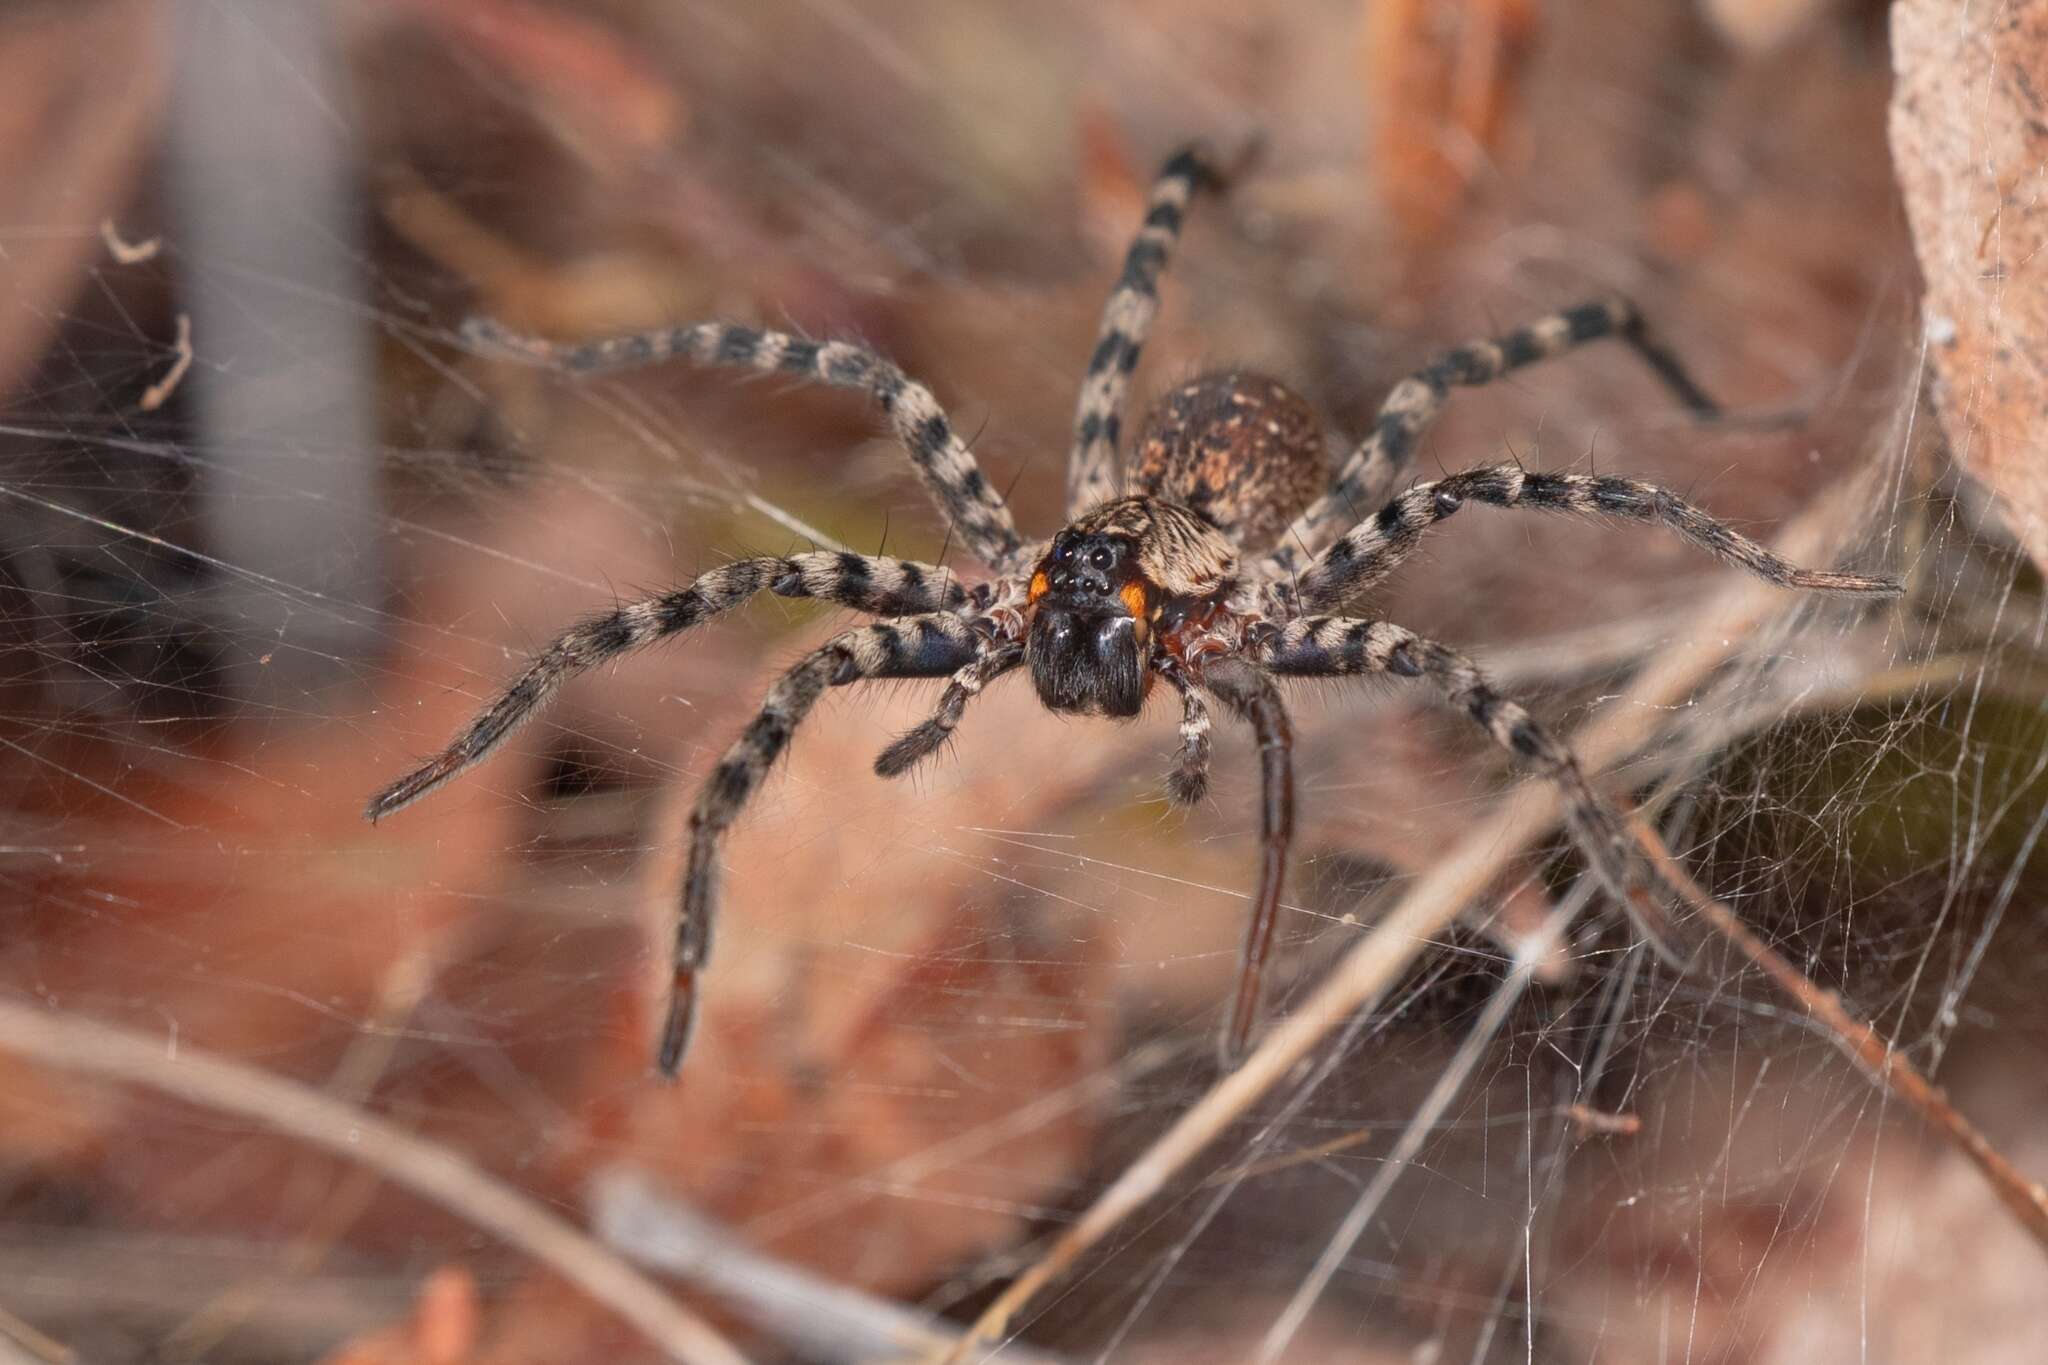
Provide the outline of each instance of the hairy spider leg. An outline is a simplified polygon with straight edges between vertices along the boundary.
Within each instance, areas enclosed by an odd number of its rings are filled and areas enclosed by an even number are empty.
[[[1226,180],[1213,155],[1198,145],[1175,152],[1163,165],[1149,198],[1143,223],[1127,252],[1120,275],[1106,303],[1079,397],[1067,475],[1067,514],[1070,519],[1118,495],[1118,463],[1123,407],[1131,376],[1158,307],[1158,283],[1181,232],[1186,209],[1198,190],[1221,190]]]
[[[1252,727],[1261,762],[1260,842],[1262,853],[1260,881],[1241,947],[1238,989],[1218,1041],[1220,1065],[1227,1071],[1234,1069],[1244,1052],[1258,1015],[1265,965],[1271,947],[1294,829],[1293,735],[1287,712],[1274,682],[1264,671],[1242,660],[1232,658],[1209,662],[1203,669],[1203,686],[1232,712]]]
[[[1719,415],[1721,408],[1689,375],[1672,352],[1652,337],[1634,304],[1613,297],[1560,311],[1493,339],[1477,340],[1450,350],[1396,385],[1383,403],[1371,431],[1339,468],[1326,493],[1303,511],[1253,570],[1261,580],[1288,580],[1361,516],[1361,509],[1380,505],[1409,465],[1421,437],[1445,407],[1451,387],[1482,387],[1521,367],[1564,354],[1588,342],[1611,337],[1625,342],[1682,404],[1702,419]]]
[[[1657,884],[1628,833],[1625,822],[1592,788],[1569,749],[1541,726],[1523,707],[1496,692],[1470,658],[1390,622],[1313,615],[1289,623],[1258,652],[1261,664],[1276,675],[1311,678],[1379,674],[1428,679],[1451,706],[1464,712],[1502,748],[1525,761],[1560,789],[1567,825],[1597,876],[1619,897],[1645,940],[1666,960],[1684,971],[1698,945],[1688,941],[1649,890]]]
[[[858,628],[836,637],[792,666],[769,690],[759,712],[709,774],[689,819],[687,866],[676,927],[671,994],[658,1042],[657,1067],[662,1076],[673,1081],[687,1049],[695,1015],[697,979],[709,955],[717,892],[717,853],[724,835],[790,741],[794,731],[826,689],[868,679],[945,677],[972,663],[980,640],[969,620],[954,614],[932,614]]]
[[[662,363],[674,359],[790,375],[870,393],[880,405],[940,511],[974,556],[994,567],[1006,568],[1022,546],[1006,501],[985,475],[930,390],[886,359],[853,344],[838,341],[820,342],[728,323],[702,322],[571,344],[559,344],[511,332],[492,320],[474,317],[463,326],[466,339],[579,373],[601,373]]]
[[[1904,589],[1896,580],[1802,568],[1719,522],[1666,488],[1622,477],[1534,472],[1508,463],[1464,471],[1434,482],[1417,484],[1339,539],[1291,583],[1294,605],[1301,611],[1334,611],[1384,579],[1417,547],[1424,532],[1471,501],[1509,509],[1526,508],[1601,516],[1666,527],[1713,556],[1770,583],[1793,590],[1861,597],[1898,597]]]
[[[408,805],[482,761],[542,708],[570,679],[605,662],[690,629],[727,612],[763,590],[785,597],[825,599],[873,614],[895,617],[956,610],[967,604],[968,594],[949,570],[909,560],[835,552],[811,552],[790,556],[743,559],[706,572],[687,586],[594,615],[565,632],[533,658],[522,671],[441,753],[371,798],[364,815],[373,822]]]
[[[1021,641],[985,646],[975,659],[955,672],[931,716],[888,746],[875,760],[874,769],[878,775],[889,779],[904,774],[945,745],[957,727],[969,702],[979,695],[988,683],[1017,668],[1024,661],[1025,649]]]

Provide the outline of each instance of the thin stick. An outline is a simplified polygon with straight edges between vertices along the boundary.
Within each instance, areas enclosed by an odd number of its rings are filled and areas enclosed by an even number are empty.
[[[43,1365],[71,1365],[77,1358],[74,1350],[0,1306],[0,1343],[18,1352],[20,1360]],[[4,1358],[0,1358],[0,1365],[11,1365]]]
[[[605,1241],[642,1264],[660,1270],[720,1299],[725,1306],[803,1359],[821,1365],[875,1365],[879,1362],[922,1359],[950,1345],[958,1336],[952,1325],[887,1300],[877,1298],[757,1251],[741,1235],[668,1196],[637,1172],[621,1168],[598,1171],[588,1190],[592,1225]],[[1055,1365],[1056,1357],[1013,1347],[1004,1352],[1004,1365]]]
[[[326,1195],[307,1222],[261,1273],[245,1278],[216,1295],[163,1336],[158,1348],[171,1359],[196,1360],[206,1357],[265,1300],[317,1270],[348,1228],[368,1209],[382,1182],[374,1170],[359,1168]],[[396,1051],[404,1026],[434,983],[440,965],[438,952],[424,943],[415,943],[382,973],[378,997],[367,1028],[351,1041],[326,1084],[326,1092],[343,1100],[359,1102],[368,1097]],[[227,1149],[232,1169],[242,1168],[242,1142]]]
[[[1999,1199],[2044,1250],[2048,1253],[2048,1188],[2020,1173],[1897,1048],[1843,1006],[1838,994],[1820,987],[1758,937],[1735,912],[1700,888],[1674,857],[1658,834],[1636,817],[1631,817],[1632,829],[1642,849],[1667,884],[1819,1024],[1837,1046],[1878,1086],[1899,1098],[1948,1139],[1978,1168]]]
[[[1507,978],[1500,983],[1448,1065],[1442,1071],[1389,1154],[1329,1240],[1312,1269],[1263,1338],[1256,1359],[1259,1365],[1271,1365],[1282,1358],[1298,1331],[1379,1210],[1395,1182],[1407,1170],[1446,1111],[1461,1092],[1552,951],[1563,942],[1566,931],[1591,895],[1592,880],[1583,877],[1574,893],[1547,916],[1535,934],[1526,939]]]
[[[124,266],[144,263],[156,257],[161,249],[161,238],[153,236],[138,243],[131,243],[125,240],[110,217],[101,219],[99,227],[100,235],[116,263]]]
[[[467,1219],[534,1257],[630,1323],[670,1358],[688,1365],[745,1365],[745,1358],[711,1328],[623,1260],[535,1201],[481,1171],[454,1149],[404,1131],[373,1114],[290,1080],[185,1046],[172,1058],[157,1040],[132,1030],[0,999],[0,1047],[51,1066],[157,1090],[187,1103],[209,1107],[276,1129],[360,1164]]]
[[[1295,1013],[1281,1021],[1237,1070],[1225,1076],[1116,1178],[1036,1262],[995,1299],[944,1361],[959,1365],[973,1348],[998,1339],[1035,1295],[1156,1194],[1345,1019],[1369,1005],[1521,853],[1556,827],[1563,807],[1552,783],[1538,781],[1519,784],[1444,857],[1414,882],[1396,907],[1338,963]],[[1704,606],[1687,641],[1654,658],[1618,700],[1573,737],[1572,746],[1588,771],[1599,771],[1636,749],[1655,733],[1666,708],[1680,699],[1784,600],[1783,593],[1747,579],[1734,581]],[[1870,498],[1870,476],[1840,483],[1787,527],[1774,548],[1799,563],[1817,558],[1842,523]]]
[[[752,492],[741,493],[741,499],[745,504],[785,529],[805,538],[818,548],[845,553],[853,553],[847,545],[827,535],[801,518]]]
[[[166,402],[182,381],[193,362],[191,315],[181,312],[177,314],[173,364],[161,379],[147,388],[138,403],[143,412],[154,412]]]

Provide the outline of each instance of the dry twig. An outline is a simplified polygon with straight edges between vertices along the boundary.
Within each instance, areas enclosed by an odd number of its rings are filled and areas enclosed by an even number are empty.
[[[44,1333],[4,1308],[0,1308],[0,1365],[12,1365],[16,1358],[31,1365],[71,1365],[77,1354],[69,1347]]]
[[[174,356],[173,363],[161,379],[146,389],[139,402],[140,409],[145,412],[155,412],[170,398],[184,378],[194,359],[190,314],[180,312],[176,319],[176,333],[173,345]]]
[[[102,218],[99,227],[101,237],[116,263],[124,266],[144,263],[155,258],[161,249],[161,237],[152,236],[138,243],[130,243],[124,239],[111,218]]]
[[[478,1169],[459,1152],[400,1129],[373,1114],[290,1080],[185,1046],[169,1057],[159,1042],[132,1030],[0,999],[0,1046],[48,1066],[150,1089],[264,1124],[373,1169],[523,1250],[631,1323],[670,1358],[691,1365],[745,1365],[744,1357],[721,1336],[622,1259],[533,1200]]]
[[[2048,1188],[2020,1173],[1898,1049],[1844,1007],[1837,993],[1819,987],[1754,933],[1731,908],[1707,894],[1689,875],[1654,830],[1632,816],[1631,825],[1642,850],[1668,886],[1806,1012],[1873,1083],[1899,1098],[1954,1144],[1979,1169],[1999,1199],[2048,1253]]]
[[[1563,942],[1570,925],[1592,894],[1592,883],[1582,880],[1578,889],[1546,917],[1534,933],[1524,940],[1507,978],[1500,984],[1372,1179],[1327,1242],[1315,1264],[1261,1342],[1257,1362],[1264,1365],[1280,1360],[1314,1307],[1379,1210],[1396,1180],[1409,1168],[1426,1140],[1477,1068],[1521,997],[1537,981],[1543,964]]]
[[[1575,1103],[1567,1108],[1566,1115],[1571,1121],[1577,1135],[1582,1139],[1598,1136],[1613,1136],[1632,1137],[1641,1133],[1643,1122],[1640,1115],[1628,1112],[1615,1113],[1604,1111],[1582,1103]]]
[[[772,1339],[818,1365],[872,1365],[876,1362],[926,1358],[956,1341],[957,1332],[939,1321],[753,1250],[737,1233],[666,1195],[638,1173],[620,1168],[598,1172],[590,1188],[592,1224],[606,1241],[634,1259],[709,1292]],[[1040,1352],[1014,1349],[1004,1352],[1005,1365],[1054,1365],[1054,1358]]]

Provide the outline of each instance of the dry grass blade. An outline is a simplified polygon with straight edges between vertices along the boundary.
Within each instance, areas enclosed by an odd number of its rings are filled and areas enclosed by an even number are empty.
[[[1296,1012],[1279,1023],[1237,1070],[1222,1079],[1132,1163],[1052,1245],[990,1305],[944,1361],[964,1362],[974,1348],[998,1339],[1036,1294],[1153,1197],[1267,1091],[1278,1085],[1327,1034],[1372,1001],[1524,851],[1557,827],[1563,804],[1548,783],[1522,783],[1412,886],[1390,913],[1342,959]],[[1678,702],[1787,598],[1780,591],[1748,580],[1737,580],[1703,606],[1686,640],[1659,655],[1617,700],[1572,738],[1572,746],[1588,772],[1600,771],[1643,745],[1661,723],[1662,709]],[[1873,494],[1868,477],[1845,481],[1789,525],[1772,548],[1798,563],[1818,560]]]
[[[167,402],[183,380],[194,360],[190,314],[180,312],[176,318],[176,333],[173,345],[173,362],[162,378],[149,386],[140,399],[139,406],[143,412],[155,412]]]
[[[0,1306],[0,1365],[11,1365],[17,1360],[36,1365],[71,1365],[77,1354],[62,1343],[48,1336],[4,1308]]]
[[[368,1112],[290,1080],[185,1047],[168,1057],[160,1042],[136,1032],[11,1001],[0,1001],[0,1047],[49,1066],[150,1089],[271,1127],[369,1167],[525,1251],[628,1321],[671,1359],[691,1365],[745,1365],[745,1358],[714,1330],[613,1253],[542,1206],[476,1168],[457,1151],[406,1132]]]
[[[1554,950],[1563,943],[1568,930],[1592,892],[1591,880],[1582,879],[1574,893],[1558,906],[1522,944],[1509,973],[1496,990],[1370,1182],[1325,1245],[1311,1271],[1261,1341],[1257,1363],[1263,1365],[1281,1360],[1316,1304],[1380,1208],[1395,1182],[1404,1174],[1469,1079]]]

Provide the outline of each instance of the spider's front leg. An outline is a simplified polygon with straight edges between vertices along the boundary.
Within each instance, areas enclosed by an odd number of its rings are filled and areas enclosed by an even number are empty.
[[[966,706],[992,681],[1020,666],[1026,653],[1021,642],[985,643],[974,659],[954,673],[932,716],[888,746],[873,764],[877,775],[887,778],[899,777],[944,746],[960,722]]]
[[[758,714],[707,777],[689,820],[688,858],[674,945],[671,996],[658,1042],[657,1065],[662,1076],[673,1080],[687,1048],[695,1013],[697,978],[708,956],[716,901],[718,847],[725,833],[788,744],[795,729],[827,689],[869,679],[945,677],[973,663],[980,641],[970,621],[955,614],[932,614],[847,631],[800,660],[771,687]]]
[[[1453,650],[1392,623],[1317,615],[1292,621],[1258,649],[1257,658],[1270,672],[1283,676],[1314,677],[1379,674],[1428,679],[1450,705],[1464,712],[1502,748],[1528,762],[1557,786],[1564,800],[1565,820],[1596,874],[1617,895],[1646,940],[1664,958],[1683,971],[1695,949],[1659,905],[1653,881],[1619,814],[1594,791],[1569,749],[1541,726],[1523,707],[1496,692],[1471,660]]]
[[[967,604],[968,592],[949,570],[913,561],[833,552],[813,552],[784,557],[743,559],[707,572],[686,587],[617,607],[574,626],[543,650],[440,754],[377,794],[367,805],[364,816],[373,822],[410,804],[483,760],[542,708],[570,679],[605,662],[690,629],[727,612],[763,590],[785,597],[824,599],[877,615],[898,616],[958,610]]]

